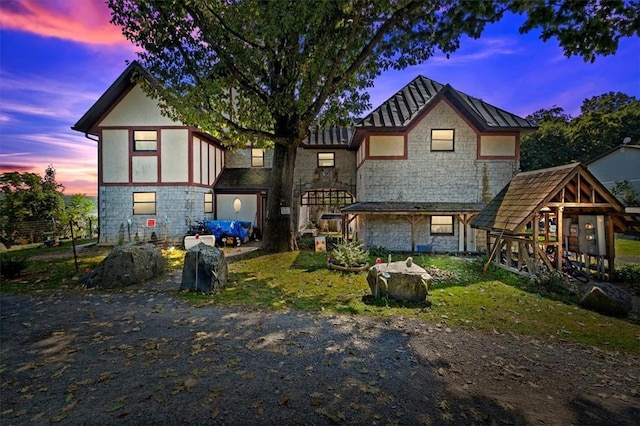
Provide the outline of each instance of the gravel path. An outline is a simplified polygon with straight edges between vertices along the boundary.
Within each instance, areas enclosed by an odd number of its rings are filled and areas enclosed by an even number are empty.
[[[401,318],[375,318],[319,315],[293,312],[281,313],[214,307],[194,308],[163,291],[178,285],[171,281],[151,291],[143,287],[120,293],[59,294],[42,298],[0,294],[0,422],[3,426],[23,424],[217,424],[240,425],[295,424],[317,425],[330,424],[426,425],[439,424],[625,424],[640,425],[640,359],[579,346],[542,342],[510,335],[488,334]]]

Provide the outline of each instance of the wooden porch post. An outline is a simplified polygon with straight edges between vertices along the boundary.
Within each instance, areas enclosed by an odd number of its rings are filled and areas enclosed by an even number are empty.
[[[563,213],[564,207],[561,206],[557,208],[556,219],[557,217],[557,223],[556,234],[558,246],[557,247],[557,251],[556,268],[560,271],[562,271],[562,263],[564,254],[563,239]]]
[[[613,221],[609,215],[605,215],[606,225],[606,242],[607,258],[609,269],[609,278],[610,280],[615,270],[615,239],[614,226]]]

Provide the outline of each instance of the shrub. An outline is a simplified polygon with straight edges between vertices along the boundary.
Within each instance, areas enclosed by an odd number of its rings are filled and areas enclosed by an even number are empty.
[[[387,257],[390,253],[390,249],[389,251],[386,247],[380,246],[373,246],[369,248],[369,253],[371,256],[380,257]]]
[[[26,257],[17,255],[0,255],[0,273],[3,277],[8,278],[14,278],[18,276],[22,271],[28,267],[28,260]]]
[[[338,265],[352,267],[360,266],[366,264],[368,260],[369,253],[363,249],[363,245],[359,242],[353,241],[355,242],[345,242],[336,244],[336,245],[332,252],[333,262]]]
[[[616,269],[613,275],[613,280],[632,285],[632,286],[640,288],[640,265],[636,264],[623,264]]]

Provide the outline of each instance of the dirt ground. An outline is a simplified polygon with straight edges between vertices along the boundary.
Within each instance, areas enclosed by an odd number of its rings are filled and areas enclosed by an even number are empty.
[[[230,425],[303,424],[308,425],[341,424],[405,425],[466,424],[638,425],[640,421],[640,358],[551,341],[544,342],[516,336],[449,328],[445,325],[402,318],[374,318],[320,315],[295,312],[280,313],[216,307],[194,308],[172,296],[167,290],[179,288],[179,272],[167,280],[114,293],[61,294],[39,297],[0,294],[0,423],[5,426],[23,424],[225,424]]]

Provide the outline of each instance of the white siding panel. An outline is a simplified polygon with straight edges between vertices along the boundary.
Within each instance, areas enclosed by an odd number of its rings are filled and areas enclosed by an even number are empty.
[[[185,129],[163,129],[161,139],[161,158],[162,182],[188,182],[188,131]]]
[[[208,167],[209,145],[206,141],[201,141],[201,162],[200,166],[201,170],[201,184],[208,184],[209,177],[208,174]]]
[[[129,143],[127,130],[104,130],[102,134],[101,150],[102,156],[102,179],[104,183],[125,183],[129,181]]]
[[[218,194],[216,197],[216,202],[217,220],[235,220],[246,221],[254,223],[257,212],[257,195],[253,194]],[[241,210],[236,214],[233,207],[233,203],[236,198],[240,199],[241,203]]]
[[[192,147],[193,155],[192,159],[193,171],[193,183],[200,183],[201,179],[200,166],[200,147],[201,139],[193,137]]]
[[[369,156],[404,156],[405,152],[404,140],[404,136],[400,135],[382,135],[378,136],[369,136]]]
[[[503,136],[501,135],[485,135],[481,137],[481,145],[480,156],[510,156],[512,157],[516,155],[516,137],[512,135]]]
[[[146,126],[160,126],[181,125],[161,115],[161,111],[156,101],[146,95],[142,90],[138,84],[131,90],[98,125],[103,127],[114,126],[139,126],[142,122]]]
[[[133,174],[132,179],[134,183],[149,182],[158,182],[158,158],[155,156],[134,156],[132,159]]]
[[[211,185],[214,183],[216,176],[216,162],[217,148],[210,144],[209,149],[209,157],[208,155],[209,161],[208,167],[209,169],[209,180],[208,184]]]

